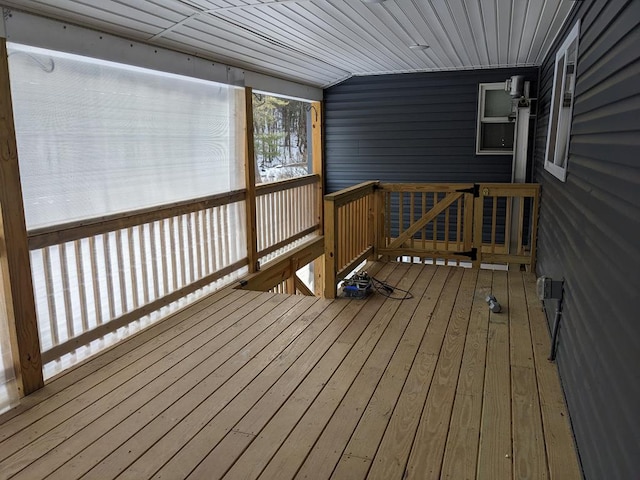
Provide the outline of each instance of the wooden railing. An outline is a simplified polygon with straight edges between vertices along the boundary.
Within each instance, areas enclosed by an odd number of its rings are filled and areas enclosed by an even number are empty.
[[[529,265],[533,270],[536,260],[537,227],[539,206],[540,184],[511,184],[487,183],[479,185],[478,196],[475,200],[474,224],[474,244],[481,245],[476,262],[520,264]]]
[[[320,228],[319,219],[318,197],[320,177],[313,174],[297,178],[278,182],[267,183],[256,186],[257,247],[260,263],[264,263],[273,257],[274,252],[282,253],[283,248],[302,238],[315,232]]]
[[[464,262],[479,268],[483,263],[528,265],[532,268],[535,264],[536,237],[539,196],[539,184],[386,184],[373,181],[365,183],[325,196],[325,296],[332,298],[336,295],[336,284],[366,258],[387,258],[459,265]]]
[[[335,298],[335,285],[358,265],[373,254],[376,234],[376,209],[376,190],[380,184],[376,181],[363,183],[336,193],[324,196],[325,248],[325,297]]]
[[[244,231],[246,191],[241,190],[184,202],[30,231],[28,235],[43,362],[50,362],[173,302],[233,275],[238,276],[248,263]],[[319,230],[318,196],[319,176],[309,175],[301,178],[256,186],[256,227],[258,234],[258,257],[271,258],[296,246],[299,241]]]
[[[245,192],[239,191],[161,207],[29,231],[29,243],[43,359],[44,363],[51,361],[218,280],[244,267],[247,262],[243,238],[237,239],[244,213]]]
[[[427,257],[452,260],[458,263],[469,256],[464,253],[472,250],[473,190],[469,191],[470,186],[465,184],[381,184],[380,189],[381,203],[383,210],[382,234],[377,244],[378,254],[393,257],[405,256],[423,258]]]

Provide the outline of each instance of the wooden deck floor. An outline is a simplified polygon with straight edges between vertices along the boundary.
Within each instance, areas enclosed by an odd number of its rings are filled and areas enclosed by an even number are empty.
[[[381,264],[375,276],[411,291],[415,298],[398,302],[376,294],[365,300],[329,300],[227,289],[212,295],[50,382],[44,389],[24,399],[21,406],[0,418],[0,478],[46,479],[243,478],[374,479],[570,479],[581,478],[555,364],[548,363],[549,337],[531,274],[432,266]],[[483,298],[492,292],[503,305],[503,313],[491,314]]]

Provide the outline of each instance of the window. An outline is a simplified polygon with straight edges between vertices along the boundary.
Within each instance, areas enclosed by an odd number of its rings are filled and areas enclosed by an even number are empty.
[[[578,21],[557,53],[555,61],[555,71],[548,131],[545,161],[544,168],[563,182],[566,178],[570,132],[575,92],[576,78],[576,70],[578,54],[579,23]]]
[[[513,154],[515,119],[512,115],[512,100],[505,88],[504,82],[480,84],[479,88],[476,154]]]
[[[310,123],[309,119],[311,108],[310,103],[298,100],[262,93],[253,93],[254,127],[254,149],[257,163],[256,176],[256,183],[272,182],[306,175],[312,172],[308,150],[308,134],[307,123]]]

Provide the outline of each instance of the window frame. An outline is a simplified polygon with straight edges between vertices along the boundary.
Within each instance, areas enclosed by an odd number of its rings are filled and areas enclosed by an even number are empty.
[[[505,82],[494,82],[492,83],[479,83],[478,104],[476,142],[476,155],[513,155],[513,147],[509,150],[485,148],[482,145],[482,128],[483,124],[495,123],[498,124],[514,124],[515,120],[511,120],[509,116],[497,117],[487,117],[484,115],[485,111],[486,93],[491,90],[496,90],[505,91]],[[515,128],[514,130],[514,147],[515,145]]]
[[[577,81],[577,67],[579,47],[580,27],[580,20],[578,20],[556,53],[554,65],[554,77],[549,115],[546,146],[545,150],[544,169],[563,182],[566,181],[573,114],[575,99],[575,89]],[[573,71],[567,74],[568,58],[571,48],[575,42],[575,61],[573,65]],[[571,82],[569,89],[571,96],[569,106],[563,108],[560,94],[564,97],[567,92],[567,79]],[[558,149],[559,145],[565,148]]]

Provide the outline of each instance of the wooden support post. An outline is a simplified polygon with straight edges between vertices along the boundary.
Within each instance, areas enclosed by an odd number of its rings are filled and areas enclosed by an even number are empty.
[[[319,230],[323,235],[324,229],[324,205],[323,201],[324,193],[323,157],[322,116],[322,102],[313,102],[311,105],[311,112],[312,144],[310,150],[312,153],[312,173],[316,174],[320,177],[317,185],[316,202],[316,207],[318,218]],[[314,288],[316,296],[322,296],[324,288],[324,269],[325,263],[323,258],[319,258],[314,261],[313,267],[314,271]]]
[[[244,91],[245,111],[245,168],[246,198],[246,211],[247,253],[249,269],[249,273],[253,273],[259,270],[257,251],[257,233],[256,210],[256,165],[254,148],[253,105],[253,93],[251,88],[246,87]]]
[[[5,310],[0,315],[6,314],[16,377],[20,396],[25,396],[44,386],[41,357],[26,228],[21,187],[9,80],[8,57],[5,38],[0,38],[0,278],[2,285],[0,304]]]
[[[324,261],[324,297],[332,299],[336,297],[336,284],[338,265],[337,259],[338,247],[337,243],[339,238],[337,209],[333,200],[325,200],[324,204],[325,226],[325,230]]]
[[[474,213],[473,244],[477,249],[477,256],[473,263],[473,268],[480,268],[482,259],[482,252],[483,234],[482,230],[483,226],[483,215],[485,192],[482,185],[480,185],[480,193],[474,200]]]
[[[540,190],[540,185],[536,185],[536,191],[533,200],[533,204],[531,214],[531,219],[530,226],[531,224],[530,239],[530,263],[528,271],[536,273],[537,247],[537,240],[538,220],[539,212]]]
[[[296,293],[296,285],[295,281],[296,277],[296,272],[295,268],[291,269],[293,273],[291,276],[287,277],[285,284],[286,288],[286,293],[291,295],[295,295]]]
[[[379,256],[379,250],[385,247],[384,240],[384,191],[380,188],[374,191],[373,196],[373,233],[374,237],[373,242],[373,253],[372,260],[377,260]]]

